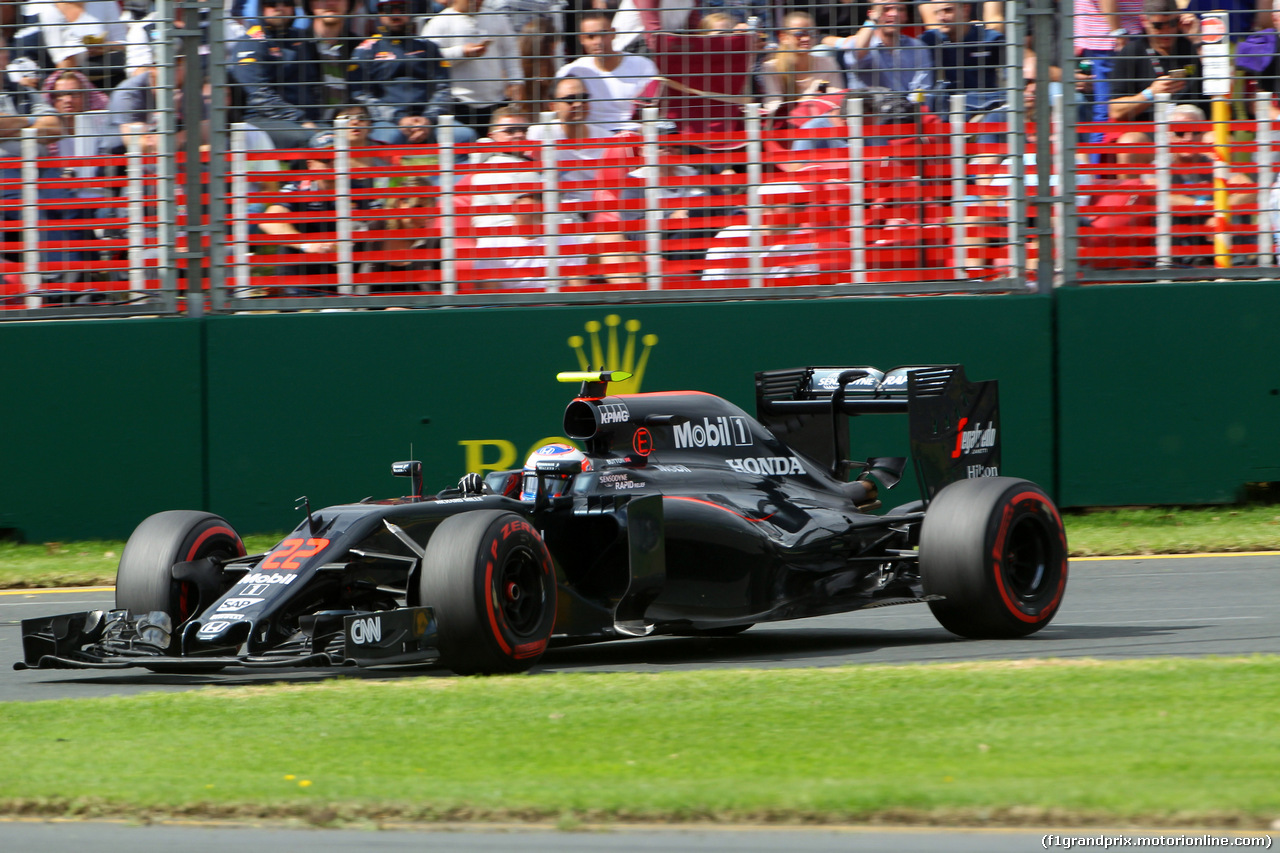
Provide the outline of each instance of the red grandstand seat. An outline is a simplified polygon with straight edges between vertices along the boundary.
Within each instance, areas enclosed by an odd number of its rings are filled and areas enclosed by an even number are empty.
[[[656,33],[653,37],[654,48],[652,56],[659,68],[664,86],[662,102],[664,118],[677,124],[681,134],[734,134],[740,138],[690,140],[702,148],[725,149],[745,146],[744,106],[753,103],[751,92],[751,66],[754,55],[756,34],[748,32],[736,32],[731,34],[684,34]]]

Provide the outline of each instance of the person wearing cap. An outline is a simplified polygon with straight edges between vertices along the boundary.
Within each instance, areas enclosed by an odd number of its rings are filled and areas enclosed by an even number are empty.
[[[1199,22],[1197,16],[1181,13],[1176,0],[1144,0],[1140,17],[1144,35],[1128,39],[1113,60],[1108,116],[1111,122],[1143,121],[1153,119],[1155,94],[1168,94],[1174,103],[1194,103],[1207,111],[1210,103],[1203,91],[1201,65],[1198,52]]]
[[[522,102],[526,97],[518,36],[505,16],[480,14],[484,0],[452,0],[446,9],[428,19],[421,32],[421,36],[436,43],[449,64],[450,88],[455,101],[454,110],[458,121],[479,130],[487,128],[493,110],[505,104]]]
[[[793,260],[816,252],[819,247],[803,224],[801,217],[808,191],[801,185],[789,183],[771,183],[759,189],[759,202],[762,207],[762,229],[763,275],[773,278],[820,272],[818,264]],[[717,234],[711,247],[706,252],[702,281],[708,282],[747,277],[750,273],[749,260],[751,256],[750,237],[752,230],[750,223],[729,225]],[[740,264],[724,265],[729,261],[746,261]]]
[[[580,18],[578,41],[585,55],[559,68],[556,77],[574,76],[582,81],[589,96],[585,121],[613,132],[639,130],[639,124],[634,118],[636,102],[653,87],[659,71],[655,63],[647,57],[632,53],[621,53],[613,48],[614,35],[608,15],[598,12],[588,12]]]
[[[435,130],[440,115],[454,112],[448,67],[437,44],[412,34],[409,0],[377,0],[379,31],[364,41],[353,52],[347,76],[353,99],[368,108],[374,122],[373,139],[390,144],[419,144],[437,141]],[[470,143],[476,134],[464,125],[455,129],[455,142]]]

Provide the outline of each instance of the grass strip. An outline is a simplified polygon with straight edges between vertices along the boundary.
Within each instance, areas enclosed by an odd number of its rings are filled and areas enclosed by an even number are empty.
[[[1224,507],[1194,508],[1162,507],[1080,512],[1063,515],[1072,556],[1093,556],[1215,552],[1280,551],[1280,507],[1266,504]],[[0,589],[113,584],[120,554],[125,544],[121,541],[89,541],[70,543],[56,542],[32,544],[0,542]],[[267,551],[282,538],[284,534],[245,536],[246,546],[251,554]]]
[[[1265,828],[1280,815],[1275,769],[1280,759],[1280,656],[1255,657],[1118,661],[1054,660],[788,670],[549,675],[456,679],[337,680],[311,685],[215,688],[183,693],[0,705],[0,746],[9,770],[0,776],[0,812],[10,814],[289,816],[311,821],[496,819],[685,820],[864,822],[909,815],[915,821],[1087,824],[1107,821]]]

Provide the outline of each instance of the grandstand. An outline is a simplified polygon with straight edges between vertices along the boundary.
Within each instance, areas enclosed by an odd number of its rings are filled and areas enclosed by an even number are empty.
[[[1232,48],[1256,34],[1228,29],[1213,42],[1215,15],[1168,15],[1196,63],[1170,68],[1182,89],[1154,84],[1123,100],[1150,107],[1100,124],[1092,107],[1100,88],[1087,16],[1050,2],[861,4],[867,18],[848,22],[821,4],[640,2],[597,16],[556,0],[522,5],[458,0],[448,8],[405,0],[325,0],[334,9],[257,3],[262,19],[248,19],[243,3],[21,3],[25,18],[4,29],[9,67],[0,115],[0,210],[0,319],[371,308],[945,293],[1020,293],[1088,283],[1274,278],[1271,56]],[[495,107],[508,109],[527,133],[487,135]],[[581,79],[582,99],[555,100],[556,79]],[[1115,45],[1162,38],[1139,21]],[[1123,92],[1121,50],[1113,46],[1112,93]],[[438,60],[434,71],[410,57],[425,41]],[[921,68],[893,69],[909,47]],[[82,6],[83,19],[66,21],[66,6]],[[910,78],[907,91],[876,84]],[[1201,103],[1198,119],[1177,109]]]

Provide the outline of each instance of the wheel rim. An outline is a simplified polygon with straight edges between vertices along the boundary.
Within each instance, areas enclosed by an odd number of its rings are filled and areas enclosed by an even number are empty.
[[[198,548],[192,549],[185,559],[192,561],[212,557],[228,560],[244,554],[243,545],[237,540],[224,535],[215,535],[200,544]],[[200,602],[199,588],[192,581],[174,581],[176,594],[175,625],[183,624],[195,615],[199,604],[208,604]]]
[[[1008,588],[1020,602],[1032,603],[1052,592],[1054,585],[1054,566],[1052,562],[1053,550],[1049,531],[1040,519],[1032,514],[1016,520],[1009,532],[1001,565]]]
[[[493,592],[506,624],[514,634],[528,636],[533,634],[541,622],[545,603],[542,579],[543,572],[540,563],[532,550],[522,547],[514,550],[503,564],[493,583]]]

